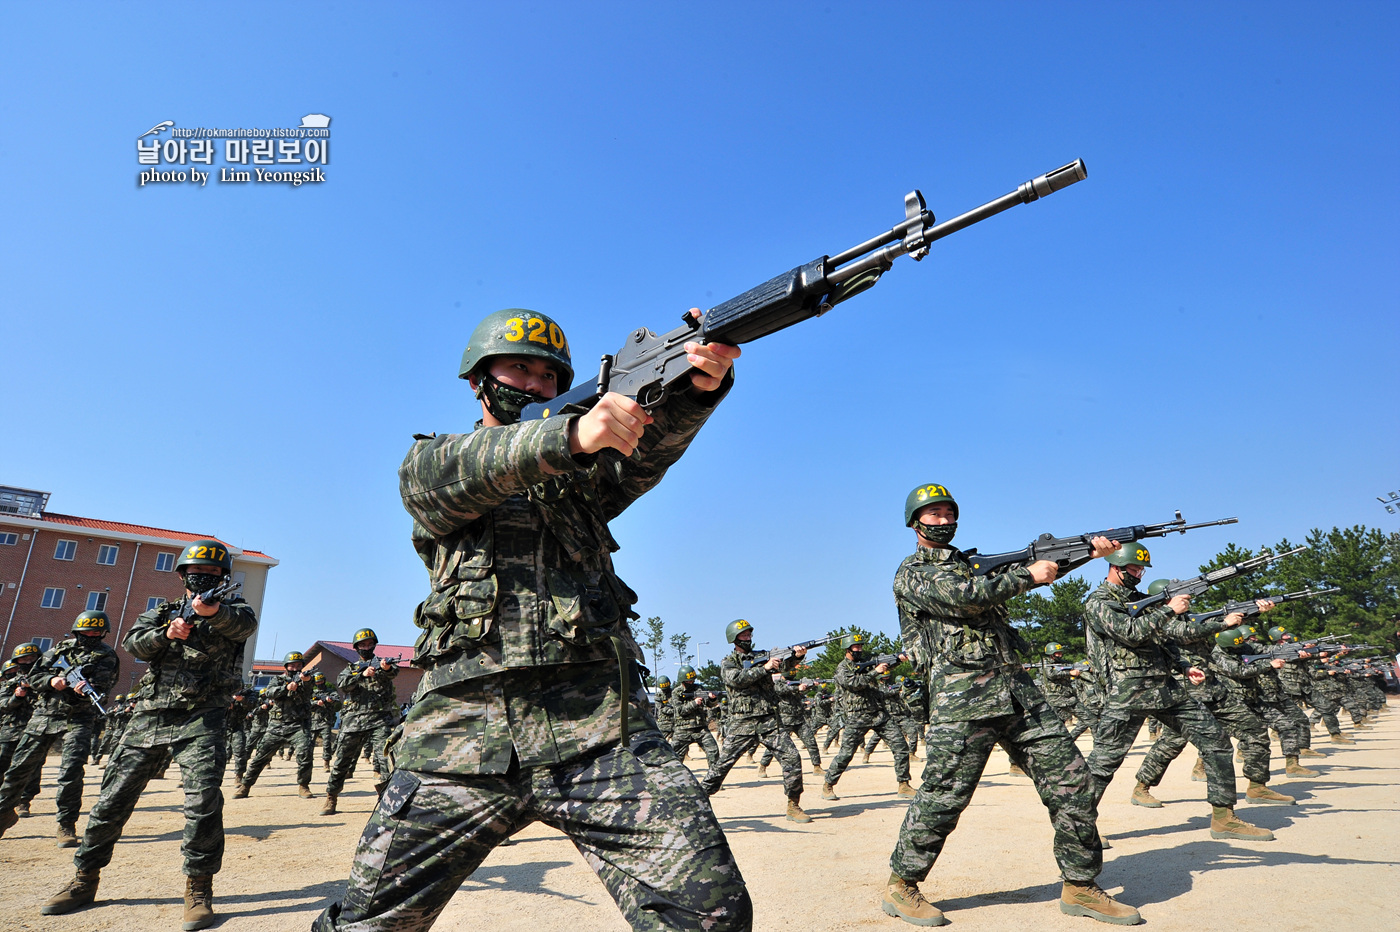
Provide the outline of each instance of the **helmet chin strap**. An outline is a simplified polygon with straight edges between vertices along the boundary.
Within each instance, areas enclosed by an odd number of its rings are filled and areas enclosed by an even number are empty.
[[[524,407],[533,403],[540,403],[550,400],[544,396],[533,394],[505,384],[488,372],[483,372],[475,395],[485,403],[489,413],[504,426],[516,423]]]

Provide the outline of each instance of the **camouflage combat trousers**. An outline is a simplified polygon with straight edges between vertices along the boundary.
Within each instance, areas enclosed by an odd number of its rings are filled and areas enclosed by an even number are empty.
[[[1026,770],[1050,816],[1054,832],[1053,853],[1064,881],[1090,883],[1102,870],[1102,850],[1096,825],[1096,796],[1087,765],[1056,715],[1043,700],[1032,708],[989,719],[931,724],[927,733],[926,760],[921,784],[906,813],[890,863],[892,871],[907,881],[917,883],[926,878],[972,796],[994,746],[1001,743]]]
[[[1099,800],[1129,752],[1137,735],[1149,713],[1196,747],[1204,763],[1207,775],[1207,800],[1214,806],[1233,808],[1237,797],[1232,752],[1221,726],[1206,708],[1194,699],[1188,699],[1172,707],[1151,709],[1105,707],[1094,730],[1094,747],[1088,759],[1089,768],[1095,784],[1095,804]],[[1140,769],[1138,779],[1145,776]]]
[[[252,750],[246,730],[240,728],[239,730],[229,731],[226,736],[226,762],[233,763],[235,777],[240,780],[246,768],[246,764]]]
[[[354,771],[361,748],[372,752],[375,772],[379,775],[379,783],[388,778],[390,766],[385,756],[385,749],[391,729],[386,722],[367,730],[353,731],[342,731],[338,741],[335,755],[332,761],[326,789],[328,795],[341,795],[345,782]]]
[[[1247,779],[1260,783],[1267,783],[1270,775],[1270,741],[1264,720],[1234,695],[1223,699],[1207,703],[1206,707],[1222,729],[1224,736],[1224,749],[1228,756],[1233,753],[1227,737],[1234,737],[1239,743],[1243,759],[1243,772]],[[1185,748],[1188,740],[1170,723],[1164,721],[1160,736],[1145,755],[1136,776],[1137,780],[1150,787],[1159,785],[1167,767]],[[1233,769],[1230,784],[1233,791]]]
[[[692,745],[699,745],[707,758],[707,768],[713,768],[719,756],[719,746],[714,737],[707,728],[698,730],[687,730],[679,737],[673,735],[669,742],[672,746],[678,758],[683,761],[688,751]]]
[[[84,786],[84,768],[90,754],[93,721],[80,719],[65,723],[66,731],[37,734],[26,731],[20,740],[0,788],[0,810],[12,808],[21,800],[29,798],[27,790],[39,776],[50,748],[55,742],[63,742],[57,784],[57,824],[74,826],[81,813],[81,805]]]
[[[916,752],[919,742],[923,738],[924,726],[910,718],[894,719],[894,720],[904,736],[908,749],[911,754]],[[872,730],[866,740],[864,749],[866,753],[872,753],[882,739],[878,730]]]
[[[321,740],[323,764],[329,765],[334,757],[337,739],[333,720],[324,722],[313,723],[313,737]]]
[[[814,730],[808,722],[801,726],[779,725],[789,736],[795,736],[805,748],[813,766],[820,766],[821,762],[819,749],[817,747]],[[766,767],[774,760],[774,754],[772,750],[766,747],[760,759],[760,766]]]
[[[822,752],[829,752],[832,744],[837,742],[844,727],[843,721],[840,718],[832,720],[829,724],[825,741],[822,746]]]
[[[802,767],[800,756],[790,738],[787,730],[773,721],[757,733],[745,734],[730,733],[726,735],[717,761],[707,772],[700,782],[707,795],[712,795],[719,790],[728,774],[741,756],[753,750],[760,744],[772,752],[782,768],[784,793],[791,800],[799,800],[803,790]]]
[[[752,905],[737,864],[703,791],[655,730],[632,735],[627,750],[614,747],[555,767],[513,768],[507,776],[461,776],[396,770],[361,836],[343,901],[330,906],[315,922],[313,932],[419,932],[430,929],[448,901],[496,845],[537,820],[566,833],[605,886],[634,930],[749,930],[752,925]]]
[[[8,769],[20,740],[18,736],[11,740],[0,741],[0,778],[4,775]],[[28,786],[24,788],[19,797],[19,802],[27,803],[39,794],[41,788],[42,772],[41,768],[35,770]]]
[[[865,720],[848,720],[842,732],[840,748],[826,771],[825,782],[834,787],[855,755],[867,733],[874,729],[885,741],[894,756],[894,768],[898,782],[910,782],[909,750],[903,733],[893,719],[887,719],[879,724]]]
[[[1102,707],[1087,706],[1082,703],[1075,707],[1078,720],[1074,728],[1069,731],[1070,739],[1074,740],[1084,733],[1096,727],[1102,712]]]
[[[1360,694],[1354,691],[1350,691],[1339,700],[1339,704],[1350,714],[1353,725],[1362,724],[1365,720],[1368,709],[1367,703]]]
[[[163,765],[168,750],[179,765],[184,793],[185,822],[181,850],[184,860],[183,871],[186,876],[211,875],[220,871],[224,848],[223,810],[224,800],[220,787],[227,760],[223,735],[207,734],[149,748],[121,745],[114,752],[105,771],[99,797],[92,809],[74,862],[78,870],[101,870],[111,861],[114,847],[146,786]]]
[[[249,786],[254,784],[263,770],[279,748],[288,743],[296,750],[297,784],[303,786],[309,785],[312,776],[313,740],[308,722],[284,724],[278,720],[269,723],[244,773],[243,783]]]
[[[1295,703],[1287,699],[1275,702],[1261,703],[1255,710],[1270,728],[1278,732],[1282,754],[1285,758],[1297,756],[1300,750],[1311,746],[1311,726],[1306,717]]]
[[[1341,727],[1336,714],[1342,707],[1333,697],[1316,693],[1311,693],[1307,700],[1314,710],[1309,716],[1310,726],[1319,720],[1323,722],[1329,734],[1333,736],[1341,735]]]

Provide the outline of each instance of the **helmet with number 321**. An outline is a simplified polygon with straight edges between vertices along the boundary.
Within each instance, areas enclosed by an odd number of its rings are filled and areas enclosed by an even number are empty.
[[[921,509],[929,505],[940,502],[945,502],[953,506],[954,520],[958,519],[959,509],[956,501],[944,486],[934,483],[926,483],[916,487],[907,495],[904,510],[904,518],[905,526],[913,526],[916,513]]]

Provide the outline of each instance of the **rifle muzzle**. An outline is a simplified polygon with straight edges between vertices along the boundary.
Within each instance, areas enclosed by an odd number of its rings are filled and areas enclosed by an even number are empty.
[[[1022,203],[1028,203],[1055,192],[1087,178],[1087,168],[1082,158],[1021,184],[1017,192]]]

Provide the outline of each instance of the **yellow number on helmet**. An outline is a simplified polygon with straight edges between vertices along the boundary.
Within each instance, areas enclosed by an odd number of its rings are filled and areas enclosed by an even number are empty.
[[[546,335],[546,322],[538,318],[531,318],[528,323],[529,329],[529,341],[542,344],[548,344],[548,339]]]
[[[507,328],[504,335],[506,340],[512,342],[518,342],[525,338],[524,323],[523,319],[518,318],[510,318],[507,322]]]
[[[549,326],[549,341],[556,350],[564,349],[565,339],[561,328],[556,324],[551,322]]]

